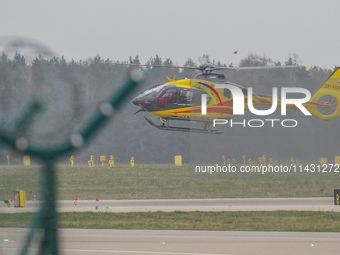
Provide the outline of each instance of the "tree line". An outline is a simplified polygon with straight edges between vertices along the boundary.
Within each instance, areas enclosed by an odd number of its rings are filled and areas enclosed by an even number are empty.
[[[223,135],[190,134],[157,130],[144,120],[143,114],[147,115],[157,122],[156,118],[146,113],[132,114],[139,109],[128,101],[111,123],[99,134],[97,138],[75,156],[75,163],[86,163],[93,154],[99,159],[100,155],[114,155],[117,163],[128,163],[133,155],[136,159],[136,163],[172,163],[174,155],[182,155],[185,162],[198,159],[202,161],[221,158],[222,154],[239,162],[244,154],[255,157],[270,153],[274,157],[284,159],[294,156],[303,160],[309,160],[327,155],[333,156],[340,154],[336,140],[337,134],[335,127],[340,121],[325,122],[312,118],[306,118],[298,113],[292,113],[299,122],[299,126],[290,131],[279,128],[270,128],[252,129],[248,128],[232,129],[223,127]],[[123,83],[130,69],[142,64],[138,55],[130,57],[128,61],[121,62],[96,56],[90,59],[77,61],[73,60],[68,61],[63,57],[55,57],[48,59],[38,56],[28,63],[18,51],[11,59],[4,51],[0,55],[0,124],[2,128],[11,129],[14,123],[31,100],[40,100],[44,106],[43,110],[23,132],[32,142],[52,145],[65,140],[85,124],[96,110],[99,103],[103,101]],[[265,70],[223,71],[228,80],[246,87],[253,87],[255,92],[271,94],[271,87],[305,87],[313,93],[318,90],[333,70],[316,66],[308,69],[304,68]],[[167,82],[166,76],[176,79],[192,78],[197,74],[196,70],[169,68],[175,64],[170,58],[163,59],[157,55],[148,59],[142,68],[146,71],[148,79],[133,96],[150,87]],[[242,66],[281,65],[297,65],[298,58],[293,56],[282,62],[274,61],[267,57],[250,54],[235,65]],[[199,66],[198,62],[189,58],[182,66]],[[213,60],[211,62],[217,66],[234,66],[233,62],[228,64]],[[6,162],[5,154],[12,153],[6,149],[1,152],[0,162]],[[209,55],[203,55],[202,59],[208,59]],[[214,146],[207,145],[213,142]]]

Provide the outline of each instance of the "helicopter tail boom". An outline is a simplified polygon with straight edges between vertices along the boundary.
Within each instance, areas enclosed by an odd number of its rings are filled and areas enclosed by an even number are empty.
[[[312,97],[310,101],[304,104],[304,105],[310,113],[316,117],[326,121],[331,120],[340,116],[340,110],[339,106],[340,98],[340,68],[339,66],[328,79],[321,87]]]

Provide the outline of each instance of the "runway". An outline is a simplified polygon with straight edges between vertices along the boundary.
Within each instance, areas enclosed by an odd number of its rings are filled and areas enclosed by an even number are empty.
[[[93,230],[71,229],[60,229],[60,253],[67,255],[92,255],[96,254],[133,255],[191,255],[196,254],[205,255],[209,254],[240,255],[252,255],[309,254],[307,255],[326,254],[331,255],[339,254],[340,246],[340,233],[307,233],[285,232],[256,232],[200,231],[134,230]],[[22,241],[26,233],[26,229],[20,229],[2,228],[0,231],[1,243],[0,248],[1,254],[17,254],[21,246]],[[32,248],[32,254],[36,254],[37,250]],[[4,239],[9,240],[4,243]]]
[[[206,255],[210,254],[241,255],[304,254],[312,255],[321,254],[339,254],[340,246],[340,233],[315,233],[285,232],[201,231],[138,230],[111,230],[81,229],[60,229],[60,248],[61,254],[70,255],[91,255],[98,254],[131,255],[191,255],[195,254]],[[262,211],[285,210],[334,211],[340,211],[340,206],[335,206],[333,198],[256,198],[218,199],[175,199],[153,200],[105,200],[96,202],[95,200],[78,200],[76,207],[73,201],[58,201],[58,211],[62,212],[77,211],[96,211],[95,207],[99,205],[99,211],[117,212],[156,211],[174,211],[178,210],[187,211]],[[0,254],[18,254],[26,233],[26,229],[0,228]],[[8,213],[36,211],[42,203],[38,201],[27,201],[27,208],[7,208],[4,203],[0,208],[0,212]],[[33,247],[30,254],[37,254],[37,250]]]
[[[334,201],[332,197],[320,197],[316,198],[244,198],[222,199],[160,199],[138,200],[102,200],[98,202],[94,200],[78,200],[76,205],[70,200],[57,201],[59,212],[71,212],[96,211],[96,206],[98,206],[98,211],[107,212],[137,212],[160,211],[164,211],[168,212],[173,211],[232,211],[264,211],[287,210],[310,211],[333,211],[340,212],[340,206],[334,205]],[[37,201],[26,201],[26,208],[16,208],[12,207],[8,208],[4,202],[0,203],[0,213],[9,213],[32,212],[37,211],[41,202]]]

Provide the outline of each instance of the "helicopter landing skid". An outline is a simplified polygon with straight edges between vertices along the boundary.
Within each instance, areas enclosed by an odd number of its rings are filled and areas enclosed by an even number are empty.
[[[148,118],[144,116],[144,117],[150,125],[151,125],[159,129],[164,130],[172,131],[189,132],[201,133],[214,134],[222,134],[222,132],[218,130],[206,129],[191,128],[181,127],[172,127],[164,125],[157,125],[149,119]]]

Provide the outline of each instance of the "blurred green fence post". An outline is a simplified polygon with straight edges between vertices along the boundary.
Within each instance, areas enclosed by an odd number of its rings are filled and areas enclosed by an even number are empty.
[[[26,255],[36,232],[39,228],[43,230],[43,234],[39,250],[39,254],[59,254],[58,247],[58,227],[56,205],[56,189],[55,166],[58,159],[66,154],[73,152],[81,147],[98,132],[101,127],[117,112],[122,104],[136,87],[144,80],[144,73],[138,70],[132,70],[129,78],[116,94],[115,92],[107,101],[99,104],[98,111],[84,128],[69,137],[69,141],[62,144],[47,147],[37,146],[30,144],[27,138],[21,136],[21,130],[24,129],[43,108],[42,104],[36,101],[27,106],[22,114],[14,123],[11,131],[3,130],[0,129],[0,141],[6,144],[25,155],[29,155],[38,159],[42,162],[43,188],[44,200],[39,210],[35,215],[27,235],[26,240],[22,249],[21,254]]]

